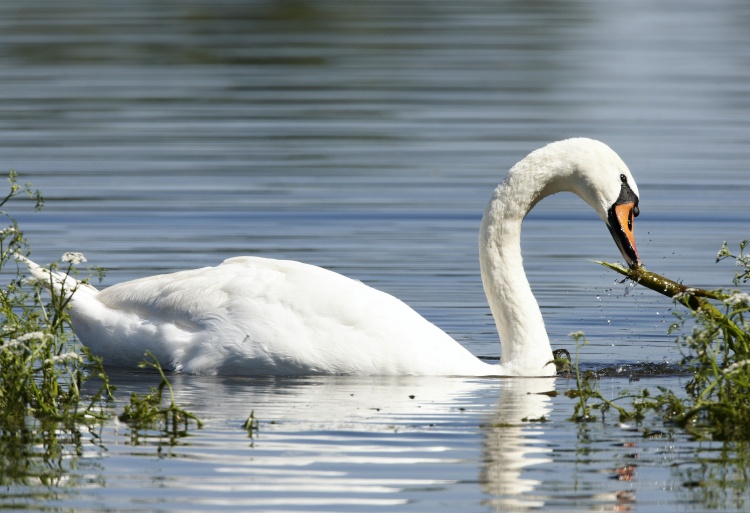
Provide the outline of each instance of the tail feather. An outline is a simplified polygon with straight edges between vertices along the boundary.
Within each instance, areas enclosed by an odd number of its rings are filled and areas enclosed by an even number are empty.
[[[47,269],[37,264],[28,258],[16,252],[13,256],[16,260],[25,264],[28,268],[33,277],[40,281],[47,289],[52,289],[55,293],[64,295],[67,298],[80,289],[87,289],[91,291],[97,292],[97,289],[92,286],[64,273]]]

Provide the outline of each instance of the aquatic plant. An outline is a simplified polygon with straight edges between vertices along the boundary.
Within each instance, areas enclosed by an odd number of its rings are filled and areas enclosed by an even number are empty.
[[[243,426],[248,435],[248,437],[252,439],[257,437],[259,433],[259,420],[255,417],[254,410],[251,410],[250,414],[244,423]]]
[[[44,284],[24,279],[13,257],[15,253],[28,254],[29,246],[15,219],[3,210],[8,202],[14,198],[30,200],[37,211],[45,204],[42,195],[29,184],[19,185],[16,172],[11,171],[8,177],[10,186],[8,194],[0,200],[0,214],[6,226],[0,230],[0,272],[11,275],[10,280],[0,290],[0,455],[0,482],[52,482],[64,475],[67,466],[81,451],[82,431],[91,431],[107,416],[105,409],[112,392],[100,361],[74,342],[67,327],[69,323],[64,300],[55,296],[46,304],[43,299],[42,290]],[[99,378],[100,387],[94,394],[82,394],[82,385],[91,378]],[[72,262],[60,262],[67,273],[75,272]]]
[[[566,392],[566,396],[577,399],[572,419],[583,422],[597,419],[593,415],[589,404],[589,400],[594,399],[605,400],[596,387],[596,375],[591,371],[584,373],[580,370],[579,364],[580,348],[588,344],[588,342],[583,332],[574,332],[569,334],[574,340],[576,345],[575,360],[567,366],[566,372],[574,374],[576,381],[576,389],[571,389]]]
[[[589,343],[584,334],[579,331],[570,334],[576,344],[576,351],[575,360],[571,362],[567,372],[574,374],[576,381],[576,388],[567,390],[564,395],[577,400],[571,420],[579,422],[590,422],[598,419],[593,411],[599,411],[603,415],[611,410],[617,411],[621,419],[631,419],[642,420],[644,416],[644,411],[655,406],[648,390],[642,391],[639,395],[635,396],[627,392],[613,399],[606,398],[598,388],[599,375],[594,370],[581,371],[579,364],[579,357],[580,349]],[[632,400],[632,411],[618,404],[618,403],[627,399]]]
[[[111,401],[114,392],[100,359],[91,354],[74,336],[68,311],[70,295],[62,294],[43,280],[25,278],[13,255],[29,255],[30,247],[15,219],[3,209],[10,200],[30,200],[37,211],[45,204],[42,195],[29,184],[21,185],[15,172],[9,172],[10,191],[0,202],[0,218],[5,219],[5,228],[0,229],[0,269],[7,284],[0,289],[0,455],[0,472],[5,480],[32,474],[37,479],[46,473],[39,470],[54,468],[54,461],[62,461],[63,455],[80,453],[80,438],[83,431],[95,432],[112,413]],[[156,359],[151,356],[144,364],[160,373],[162,380],[153,399],[132,397],[130,409],[125,408],[129,423],[147,423],[155,412],[168,420],[170,433],[184,434],[191,419],[199,428],[201,423],[194,415],[176,406],[171,387]],[[76,252],[67,252],[50,269],[72,279],[62,282],[74,291],[78,283],[88,283],[91,277],[102,278],[104,270],[90,267],[88,279],[78,280],[78,265],[85,262],[85,256]],[[165,409],[161,407],[161,392],[165,387],[169,390],[171,402]],[[84,383],[94,383],[93,393],[83,391]],[[140,401],[149,404],[150,408],[139,408]]]
[[[156,430],[159,436],[166,436],[172,446],[178,438],[187,436],[191,421],[199,428],[203,426],[202,422],[197,416],[177,405],[175,401],[173,389],[156,357],[148,350],[143,361],[139,366],[157,371],[161,378],[159,385],[151,388],[150,392],[143,397],[134,392],[131,395],[129,404],[124,407],[123,413],[118,416],[119,420],[132,426],[131,439],[137,445],[142,432],[148,430]],[[166,388],[168,392],[168,404],[164,406],[163,392]]]
[[[577,395],[576,415],[583,416],[592,407],[605,411],[612,408],[617,410],[621,419],[642,420],[647,412],[658,412],[665,421],[685,429],[697,438],[708,438],[716,440],[750,440],[750,295],[740,290],[705,290],[686,286],[641,268],[629,269],[613,264],[601,263],[606,266],[651,289],[668,296],[688,308],[688,314],[676,313],[678,319],[670,328],[670,333],[678,333],[677,342],[683,356],[681,364],[692,375],[685,386],[685,394],[678,395],[674,391],[662,388],[655,394],[646,389],[636,394],[626,393],[616,399],[605,399],[592,382],[584,378],[577,381],[577,389],[572,395]],[[734,260],[736,270],[732,281],[735,287],[750,281],[750,255],[745,253],[750,240],[739,243],[739,252],[732,255],[725,242],[718,254],[716,261]],[[614,403],[625,399],[633,401],[629,409]],[[572,334],[577,344],[583,334]],[[686,333],[687,325],[693,327]]]
[[[55,421],[63,423],[85,422],[103,417],[101,400],[110,397],[111,391],[100,361],[92,356],[86,349],[74,343],[70,334],[66,300],[58,295],[52,294],[49,304],[43,301],[42,289],[45,284],[24,279],[12,256],[17,253],[29,253],[28,244],[14,219],[3,211],[0,212],[8,224],[0,233],[0,271],[15,266],[14,276],[0,292],[0,370],[0,429],[3,433],[28,428],[29,419]],[[40,209],[44,201],[40,193],[31,189],[30,184],[19,186],[15,172],[9,174],[10,191],[0,202],[0,209],[11,199],[24,193],[35,202],[35,208]],[[98,392],[84,399],[81,395],[81,385],[92,376],[102,378],[102,385]],[[76,273],[72,262],[62,262],[64,274]]]

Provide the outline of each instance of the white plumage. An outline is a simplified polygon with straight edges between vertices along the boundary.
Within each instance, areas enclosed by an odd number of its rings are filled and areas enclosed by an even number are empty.
[[[524,274],[520,252],[520,227],[523,217],[540,198],[560,190],[572,190],[588,201],[608,224],[607,209],[618,201],[623,175],[638,194],[627,167],[608,146],[585,138],[557,142],[533,153],[516,165],[497,189],[486,210],[480,234],[480,256],[484,286],[501,335],[503,364],[493,365],[480,361],[452,338],[395,297],[328,270],[298,262],[254,257],[230,258],[218,266],[160,275],[122,283],[100,291],[85,284],[74,289],[70,312],[76,336],[95,353],[103,357],[105,364],[133,367],[149,349],[167,369],[191,373],[252,375],[339,374],[372,375],[551,375],[555,372],[549,343],[540,312]],[[35,276],[49,280],[49,272],[21,256]],[[62,290],[62,275],[53,279],[58,293]],[[71,294],[71,280],[68,276],[64,293]]]

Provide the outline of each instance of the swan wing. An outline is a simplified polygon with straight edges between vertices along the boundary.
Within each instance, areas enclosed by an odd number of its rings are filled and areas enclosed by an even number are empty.
[[[239,257],[225,260],[221,265],[144,278],[113,286],[95,295],[97,305],[74,304],[72,315],[76,332],[83,342],[107,360],[132,363],[133,359],[140,360],[146,348],[158,356],[163,365],[188,372],[234,374],[477,374],[476,368],[486,366],[451,338],[404,303],[392,296],[334,272],[300,262],[252,257]]]

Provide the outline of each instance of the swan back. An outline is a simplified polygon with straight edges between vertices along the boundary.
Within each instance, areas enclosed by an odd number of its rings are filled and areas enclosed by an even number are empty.
[[[222,265],[144,278],[112,286],[96,295],[97,306],[74,302],[71,314],[76,332],[83,342],[107,361],[135,366],[147,348],[168,368],[192,373],[276,375],[313,374],[401,375],[412,374],[461,375],[496,374],[492,366],[480,361],[446,334],[395,297],[334,272],[300,262],[250,257],[239,257],[225,260]]]

